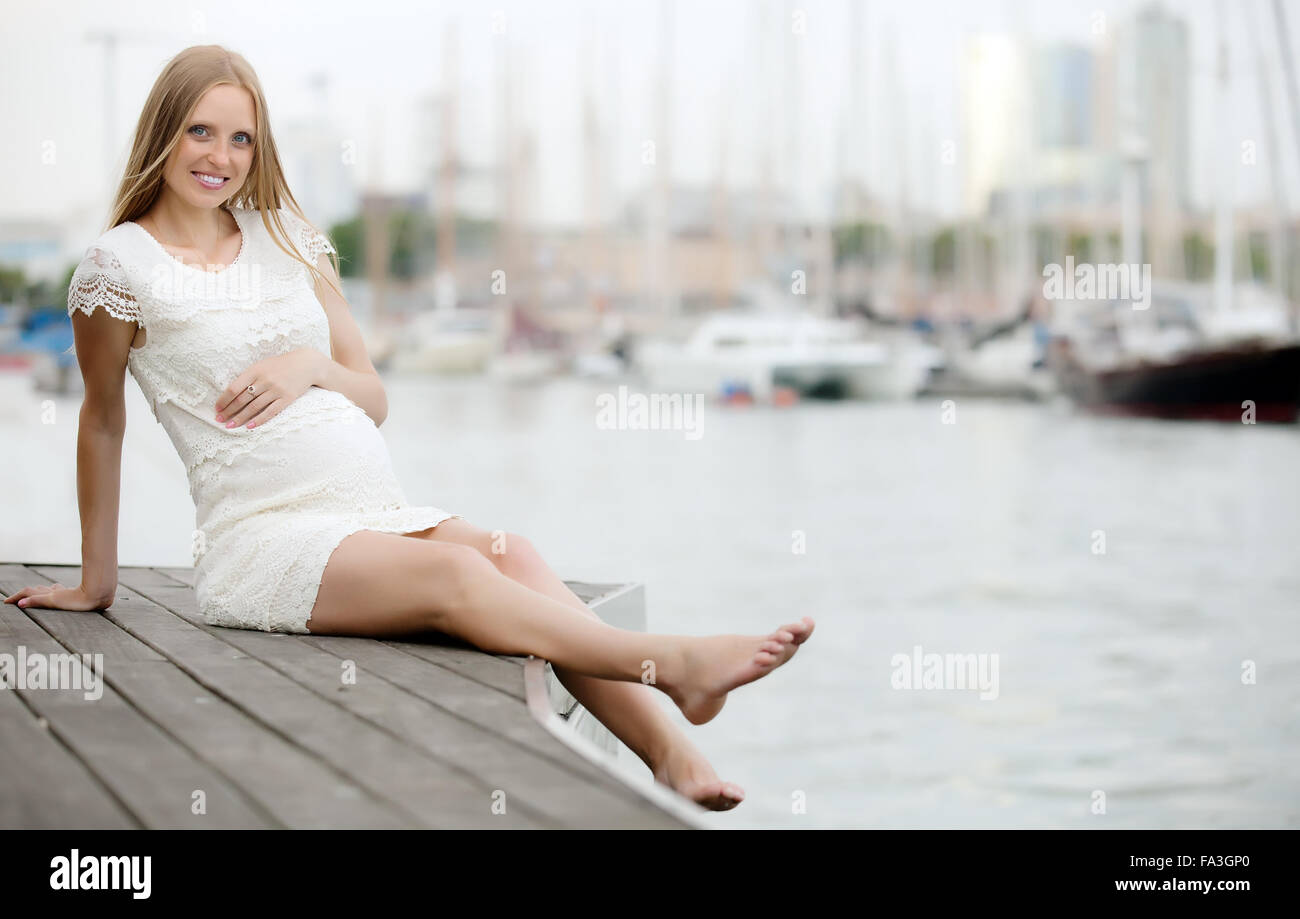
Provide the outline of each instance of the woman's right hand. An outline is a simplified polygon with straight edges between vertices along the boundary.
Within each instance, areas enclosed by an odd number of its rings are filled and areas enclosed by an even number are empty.
[[[91,596],[80,586],[71,588],[56,584],[27,587],[4,599],[4,603],[12,603],[22,608],[42,608],[72,611],[90,611],[107,609],[110,604],[106,604]]]

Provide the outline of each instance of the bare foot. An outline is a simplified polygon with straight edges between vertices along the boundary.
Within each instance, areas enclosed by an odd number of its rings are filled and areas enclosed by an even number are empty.
[[[723,811],[736,807],[744,798],[743,789],[733,783],[720,781],[715,771],[704,757],[695,752],[671,754],[653,770],[655,780],[663,784],[708,810]]]
[[[766,636],[721,635],[688,639],[682,646],[680,674],[671,674],[669,680],[661,682],[661,687],[679,707],[689,722],[697,725],[706,723],[719,714],[731,690],[760,678],[788,661],[811,634],[815,624],[809,616],[787,625]]]
[[[784,643],[783,655],[777,665],[787,662],[795,653],[800,645],[804,643],[812,633],[815,627],[814,619],[804,616],[799,622],[786,625],[778,630]]]

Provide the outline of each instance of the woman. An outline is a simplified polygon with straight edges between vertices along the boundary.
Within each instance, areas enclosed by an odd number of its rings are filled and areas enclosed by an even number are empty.
[[[738,786],[723,781],[654,701],[651,686],[667,694],[694,725],[708,722],[722,708],[728,691],[765,675],[788,660],[813,629],[808,617],[765,635],[676,636],[639,634],[604,624],[562,583],[523,536],[490,532],[437,507],[407,505],[378,427],[387,415],[386,395],[339,288],[336,249],[306,221],[284,181],[259,80],[243,58],[216,45],[183,50],[165,67],[144,106],[108,229],[88,250],[71,281],[68,304],[85,391],[78,432],[78,491],[83,533],[82,584],[26,587],[4,601],[26,607],[93,611],[110,607],[117,584],[116,544],[124,411],[124,369],[129,368],[185,464],[196,511],[195,586],[200,613],[212,625],[308,634],[392,637],[438,630],[489,652],[544,657],[571,694],[644,760],[658,780],[708,809],[730,809],[744,797]]]

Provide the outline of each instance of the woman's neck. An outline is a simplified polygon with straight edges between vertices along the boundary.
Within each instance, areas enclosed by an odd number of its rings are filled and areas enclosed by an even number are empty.
[[[150,223],[155,236],[169,245],[209,252],[217,249],[227,233],[229,219],[221,212],[227,209],[225,204],[214,207],[196,207],[181,200],[165,188],[159,199],[142,218]]]

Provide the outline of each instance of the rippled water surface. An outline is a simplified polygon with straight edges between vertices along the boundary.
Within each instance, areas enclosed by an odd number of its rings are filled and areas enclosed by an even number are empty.
[[[524,389],[480,382],[388,378],[390,414],[382,429],[410,501],[457,510],[479,525],[524,533],[565,578],[646,582],[650,630],[674,633],[759,632],[808,613],[819,620],[815,638],[785,669],[735,693],[713,724],[687,730],[722,774],[748,790],[741,808],[708,820],[719,827],[1300,827],[1300,429],[1079,417],[1064,407],[958,401],[956,424],[942,424],[939,404],[811,403],[787,409],[706,407],[698,440],[674,430],[602,430],[596,426],[596,395],[614,387],[574,380]],[[42,403],[23,376],[0,377],[0,428],[7,446],[3,559],[77,563],[80,559],[75,477],[76,398]],[[180,461],[131,382],[128,430],[123,467],[120,564],[189,565],[193,514]],[[977,690],[892,688],[893,657],[920,653],[996,655],[997,698],[981,700]]]

